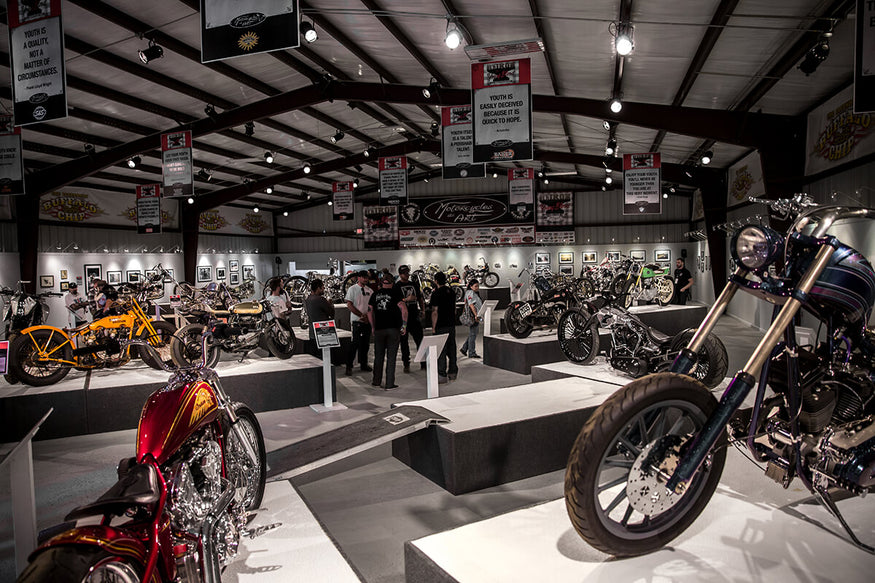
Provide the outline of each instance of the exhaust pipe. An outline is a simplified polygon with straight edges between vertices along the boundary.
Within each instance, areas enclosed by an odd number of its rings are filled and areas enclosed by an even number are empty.
[[[235,490],[227,479],[222,479],[222,484],[224,491],[212,512],[206,516],[201,531],[201,535],[202,547],[204,551],[204,583],[221,583],[221,567],[213,539],[213,536],[216,524],[233,499]]]

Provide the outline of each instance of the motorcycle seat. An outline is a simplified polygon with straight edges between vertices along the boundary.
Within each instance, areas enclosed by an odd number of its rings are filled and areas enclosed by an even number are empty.
[[[76,327],[65,327],[64,326],[63,331],[67,333],[76,333],[80,331],[85,330],[91,324],[88,322],[86,322]]]
[[[74,509],[63,520],[76,520],[87,517],[110,514],[121,515],[130,507],[157,503],[160,497],[160,491],[157,471],[153,465],[135,463],[122,472],[120,466],[120,476],[118,481],[106,492],[95,501],[89,504]]]
[[[648,333],[650,336],[651,340],[658,344],[662,345],[671,343],[672,337],[650,327],[648,327]]]

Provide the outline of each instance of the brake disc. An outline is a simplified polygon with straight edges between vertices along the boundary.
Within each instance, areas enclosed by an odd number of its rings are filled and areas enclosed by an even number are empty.
[[[649,443],[641,452],[634,462],[629,474],[626,486],[626,492],[630,505],[637,511],[647,516],[657,515],[673,507],[684,495],[671,492],[665,485],[677,467],[679,460],[679,450],[683,439],[676,435],[667,435]]]

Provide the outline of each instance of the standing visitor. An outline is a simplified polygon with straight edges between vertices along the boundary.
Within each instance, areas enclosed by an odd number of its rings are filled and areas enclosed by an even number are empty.
[[[311,342],[311,354],[317,357],[321,357],[323,352],[319,349],[315,340],[315,332],[314,323],[324,321],[333,320],[335,316],[334,306],[324,297],[324,285],[322,280],[318,279],[314,279],[311,283],[311,293],[305,300],[304,305],[309,321],[309,338]]]
[[[685,260],[679,257],[676,261],[676,268],[674,272],[674,283],[675,293],[673,303],[679,305],[685,305],[689,291],[694,282],[691,273],[685,268]]]
[[[350,314],[352,340],[346,363],[346,376],[352,375],[353,362],[357,353],[361,372],[369,372],[373,370],[367,363],[367,357],[369,349],[371,334],[371,326],[367,315],[369,302],[374,290],[368,285],[369,273],[365,269],[357,273],[357,283],[350,287],[345,298]]]
[[[385,272],[382,277],[382,287],[371,296],[368,317],[374,332],[375,346],[375,355],[372,386],[380,386],[382,382],[384,361],[386,365],[386,384],[382,387],[387,390],[397,388],[395,381],[396,360],[401,336],[406,334],[406,329],[408,316],[407,308],[400,291],[394,287],[394,277]]]
[[[438,358],[438,373],[439,383],[444,383],[456,379],[458,372],[455,335],[455,292],[446,285],[447,277],[445,273],[439,271],[434,277],[437,287],[432,294],[430,300],[432,311],[432,325],[434,335],[447,334],[448,338]]]
[[[398,268],[399,279],[394,286],[399,290],[406,304],[408,313],[407,322],[407,334],[401,338],[401,351],[404,373],[410,373],[410,350],[408,336],[413,338],[417,351],[423,339],[423,331],[420,319],[420,314],[424,309],[424,302],[419,283],[410,279],[410,266],[402,265]],[[421,362],[421,368],[425,368],[425,363]]]
[[[71,327],[78,327],[87,322],[86,317],[86,312],[87,300],[78,294],[78,284],[74,282],[69,283],[68,292],[65,296],[65,304],[68,309]]]
[[[463,308],[470,318],[469,331],[468,337],[461,348],[460,352],[465,355],[471,358],[480,358],[480,355],[476,353],[476,342],[481,318],[478,317],[478,313],[482,304],[482,300],[479,295],[479,281],[476,279],[471,279],[468,284],[468,288],[465,293]]]

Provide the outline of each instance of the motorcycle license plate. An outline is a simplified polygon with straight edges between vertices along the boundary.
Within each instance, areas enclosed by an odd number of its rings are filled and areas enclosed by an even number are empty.
[[[520,312],[521,317],[525,318],[529,316],[532,312],[532,308],[530,304],[526,303],[525,303],[521,305],[519,310]]]

